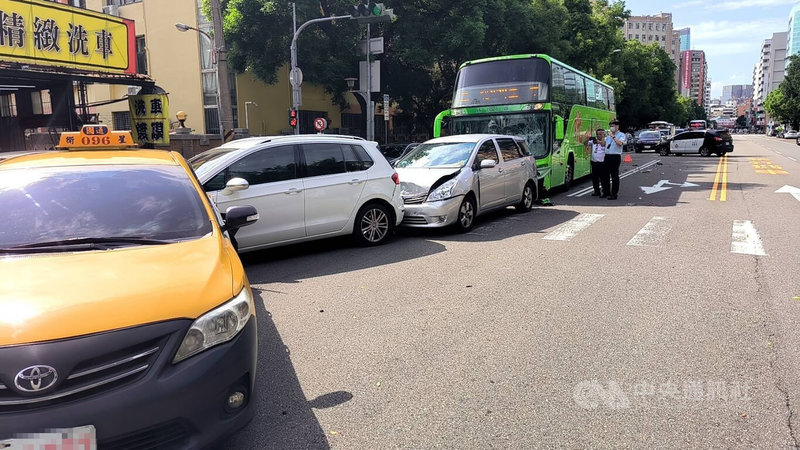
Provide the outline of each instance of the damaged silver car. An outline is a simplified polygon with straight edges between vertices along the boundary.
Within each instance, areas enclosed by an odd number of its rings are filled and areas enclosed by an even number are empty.
[[[401,225],[412,227],[443,227],[453,225],[458,231],[465,232],[472,228],[477,216],[494,209],[515,205],[518,211],[529,211],[538,195],[536,163],[524,140],[513,136],[486,134],[469,134],[437,138],[424,142],[394,164],[400,179],[401,193],[405,206],[405,214]]]

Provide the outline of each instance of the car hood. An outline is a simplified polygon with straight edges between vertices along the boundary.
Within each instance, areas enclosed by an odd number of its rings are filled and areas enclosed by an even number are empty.
[[[435,183],[442,178],[451,176],[461,170],[461,168],[396,168],[400,180],[401,196],[406,197],[427,194]]]
[[[231,298],[244,285],[244,275],[235,283],[228,243],[215,234],[203,238],[173,244],[121,248],[112,250],[62,253],[49,253],[20,256],[0,257],[0,346],[13,345],[72,337],[178,318],[196,318]]]

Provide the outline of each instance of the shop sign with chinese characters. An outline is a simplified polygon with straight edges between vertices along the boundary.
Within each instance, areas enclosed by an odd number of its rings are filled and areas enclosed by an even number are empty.
[[[129,96],[129,105],[132,122],[132,132],[134,140],[140,145],[146,144],[163,145],[169,145],[169,134],[170,124],[168,112],[168,96],[165,94],[152,94],[148,95],[143,95]]]
[[[10,61],[30,64],[76,68],[89,71],[136,74],[134,21],[45,0],[0,0],[0,61]]]

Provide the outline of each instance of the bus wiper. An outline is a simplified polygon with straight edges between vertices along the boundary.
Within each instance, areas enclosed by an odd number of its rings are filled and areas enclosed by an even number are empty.
[[[37,249],[56,248],[85,247],[101,249],[122,245],[160,245],[172,243],[174,241],[153,239],[131,236],[123,236],[121,237],[92,237],[76,238],[52,241],[18,245],[4,250],[24,249]]]

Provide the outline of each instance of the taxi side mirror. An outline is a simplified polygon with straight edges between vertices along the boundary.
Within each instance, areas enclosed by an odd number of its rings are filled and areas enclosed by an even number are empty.
[[[254,223],[259,219],[259,215],[255,207],[251,206],[232,206],[227,209],[225,215],[225,223],[221,228],[222,232],[236,230],[242,227],[250,225]]]
[[[555,127],[555,140],[560,141],[564,139],[564,118],[558,115],[554,115]]]
[[[498,163],[494,160],[490,159],[485,159],[480,162],[480,166],[478,166],[482,169],[486,169],[495,167]]]

